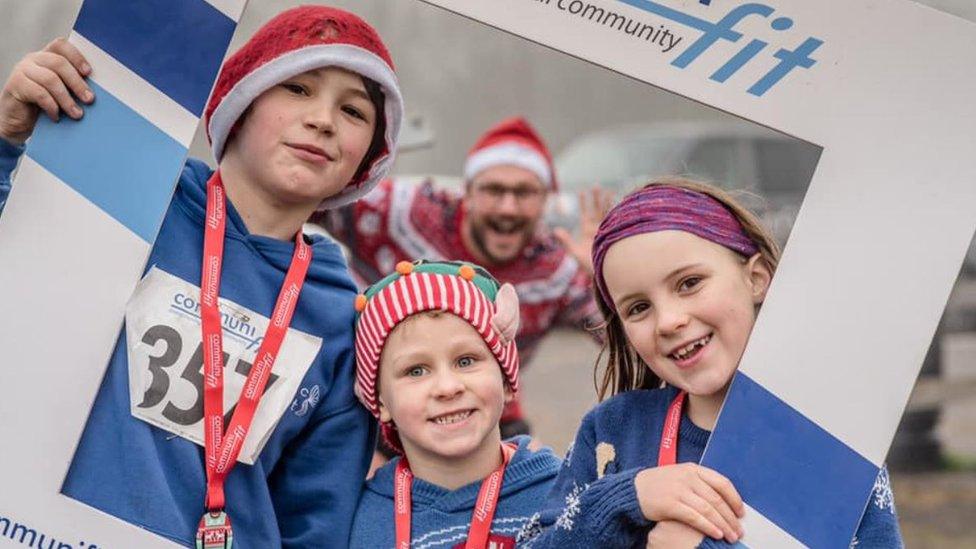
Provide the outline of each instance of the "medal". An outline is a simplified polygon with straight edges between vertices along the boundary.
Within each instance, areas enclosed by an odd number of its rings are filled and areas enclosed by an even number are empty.
[[[196,538],[196,549],[232,549],[233,537],[230,519],[224,511],[214,513],[208,512],[203,515],[200,521]]]

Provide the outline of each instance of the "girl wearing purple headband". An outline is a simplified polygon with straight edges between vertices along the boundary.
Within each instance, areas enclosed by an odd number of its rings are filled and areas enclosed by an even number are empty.
[[[605,317],[608,363],[597,391],[602,402],[584,418],[544,510],[521,536],[523,547],[726,547],[743,537],[744,504],[729,479],[698,464],[780,257],[777,245],[755,216],[719,188],[683,179],[668,179],[655,182],[629,195],[608,213],[595,237],[592,251],[597,301]],[[901,547],[901,540],[886,470],[882,471],[853,543],[869,547]]]

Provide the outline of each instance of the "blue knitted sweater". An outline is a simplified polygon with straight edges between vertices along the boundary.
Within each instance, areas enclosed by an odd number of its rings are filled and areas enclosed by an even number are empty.
[[[542,511],[536,514],[519,535],[519,547],[539,549],[546,547],[645,547],[647,534],[654,524],[642,516],[633,479],[640,470],[655,466],[667,408],[677,392],[673,387],[656,390],[629,391],[603,402],[585,416],[573,444],[568,451],[554,486]],[[875,484],[873,493],[851,547],[903,547],[887,470],[883,468]],[[694,425],[685,414],[680,420],[677,462],[699,462],[711,433]],[[730,545],[706,537],[699,547],[726,547]]]
[[[496,547],[510,549],[514,547],[517,534],[540,508],[549,492],[560,466],[560,461],[548,448],[534,452],[527,448],[529,437],[521,436],[513,439],[519,446],[505,471],[498,505],[492,524],[490,541],[494,542]],[[476,499],[481,485],[479,481],[451,491],[415,477],[412,487],[411,548],[426,549],[463,547],[466,540]],[[386,549],[395,545],[394,499],[394,472],[400,458],[396,458],[380,469],[367,483],[354,520],[351,542],[351,548]]]

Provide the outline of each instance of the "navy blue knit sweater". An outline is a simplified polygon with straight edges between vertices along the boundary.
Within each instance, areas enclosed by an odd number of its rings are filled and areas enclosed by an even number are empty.
[[[654,524],[643,516],[637,498],[634,480],[640,470],[655,466],[667,408],[677,392],[673,387],[656,390],[628,391],[601,403],[584,417],[574,443],[569,450],[544,509],[534,516],[519,535],[519,547],[538,549],[545,547],[645,547],[647,534]],[[902,543],[887,471],[883,468],[874,486],[874,491],[851,547],[901,547]],[[677,462],[699,462],[711,433],[694,425],[685,414],[680,420]],[[730,546],[706,537],[700,547],[726,547]]]
[[[494,542],[494,547],[513,548],[517,534],[542,505],[560,467],[560,461],[548,448],[535,452],[526,448],[530,438],[522,436],[515,439],[519,446],[505,472],[498,504],[492,525],[490,541]],[[415,477],[412,490],[411,548],[426,549],[463,547],[466,540],[476,499],[481,485],[480,481],[451,491]],[[366,485],[354,522],[351,543],[353,549],[394,547],[395,528],[394,513],[394,473],[399,457],[383,466]]]

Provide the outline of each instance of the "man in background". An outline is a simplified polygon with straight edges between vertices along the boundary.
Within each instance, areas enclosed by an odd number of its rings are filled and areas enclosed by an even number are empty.
[[[555,326],[570,326],[587,332],[603,321],[591,294],[590,242],[608,202],[604,194],[595,191],[591,205],[581,198],[583,217],[580,238],[574,239],[566,230],[551,231],[541,223],[548,195],[559,188],[550,151],[534,129],[521,117],[506,119],[488,130],[470,150],[463,167],[463,191],[436,188],[430,179],[420,184],[394,178],[385,181],[355,205],[320,215],[314,219],[351,250],[350,266],[363,285],[371,284],[393,270],[397,262],[422,259],[467,261],[486,266],[500,282],[514,284],[520,300],[521,323],[516,340],[523,364],[528,364],[544,335]],[[505,410],[501,418],[502,438],[530,432],[517,397]]]

